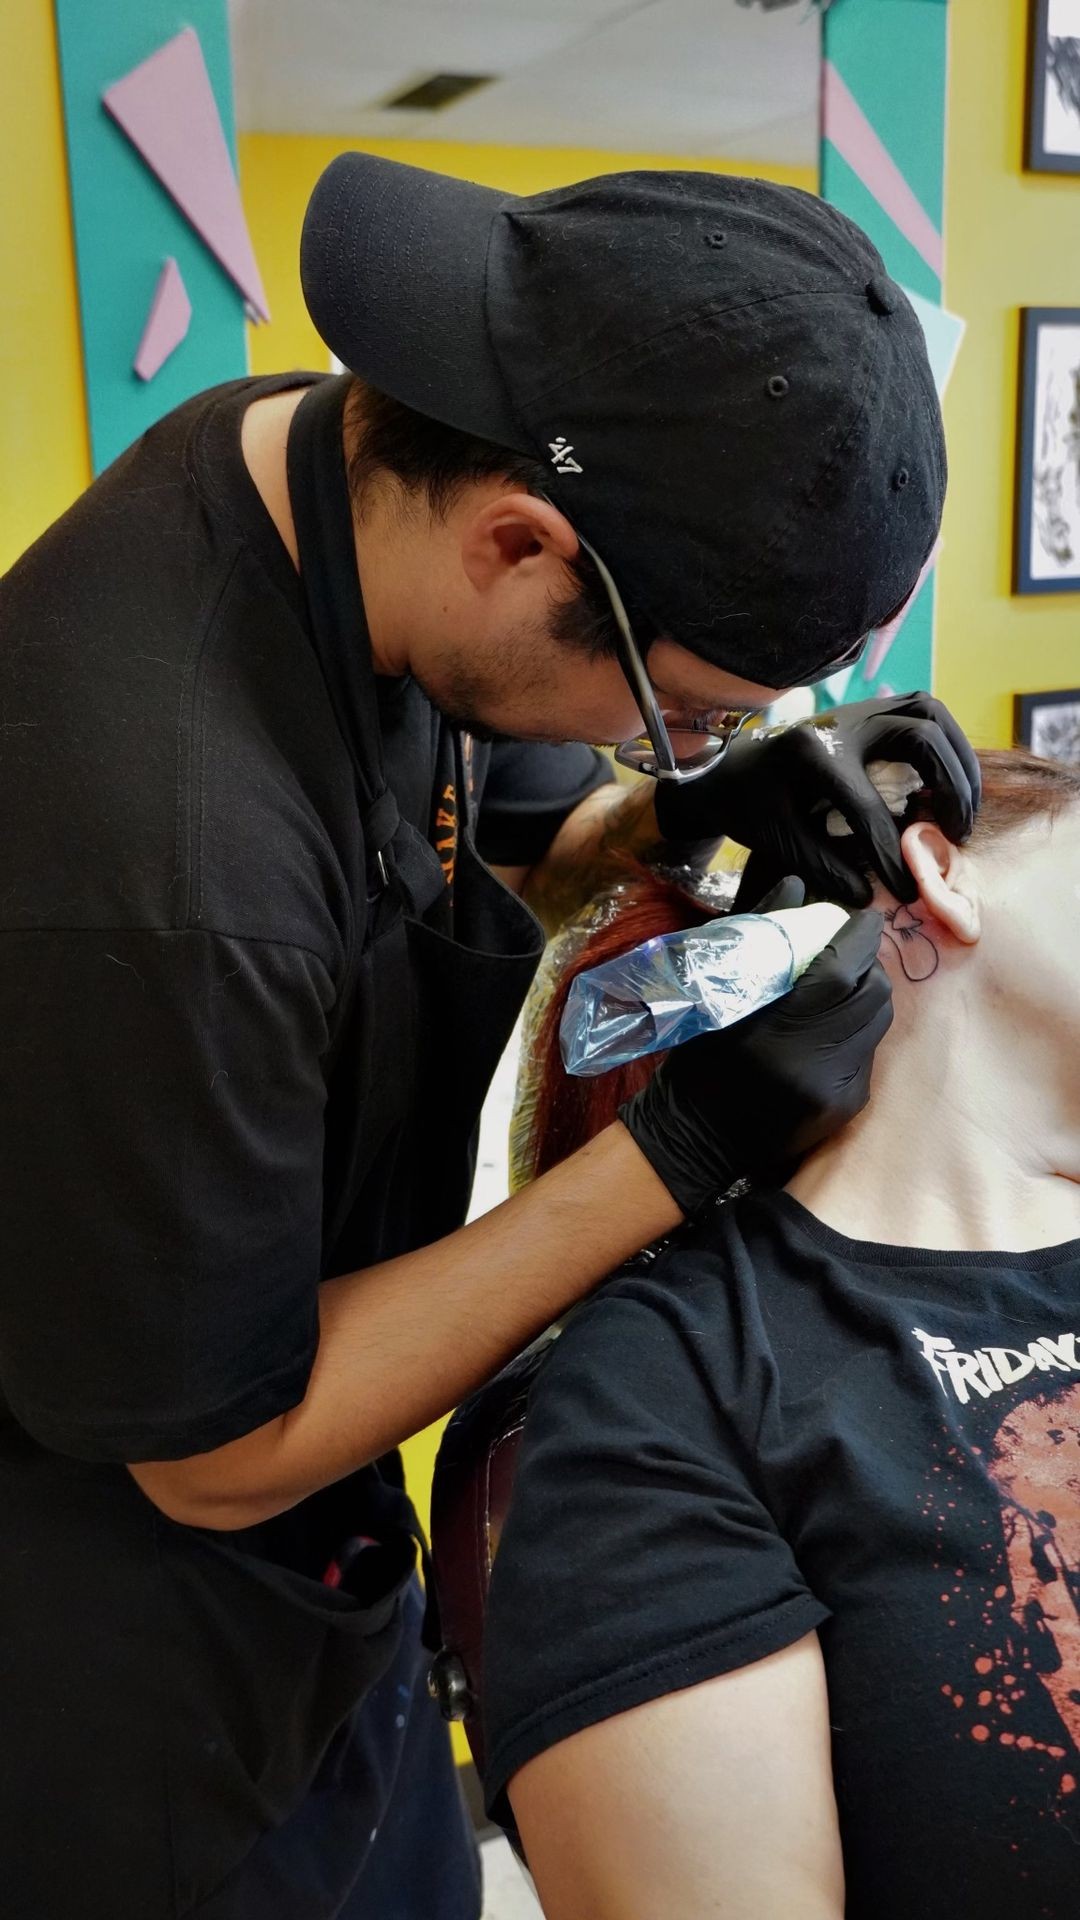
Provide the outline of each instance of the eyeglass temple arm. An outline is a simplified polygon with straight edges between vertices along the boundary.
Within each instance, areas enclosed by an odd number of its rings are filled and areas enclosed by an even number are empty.
[[[638,647],[628,615],[616,582],[595,548],[575,528],[580,546],[589,556],[601,577],[623,644],[623,668],[639,708],[645,729],[657,758],[657,764],[670,772],[677,772],[677,763],[665,723]]]

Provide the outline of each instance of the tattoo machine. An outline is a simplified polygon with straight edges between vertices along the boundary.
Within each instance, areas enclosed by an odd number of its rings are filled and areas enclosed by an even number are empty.
[[[569,1074],[590,1078],[648,1054],[669,1049],[699,1035],[725,1028],[786,994],[849,917],[845,909],[829,902],[763,914],[734,914],[702,926],[662,935],[576,977],[571,986],[560,1027],[561,1056]]]
[[[568,1074],[591,1078],[641,1057],[730,1026],[786,994],[850,916],[843,907],[827,902],[762,914],[727,915],[702,926],[660,936],[577,977],[571,985],[559,1032],[562,1056]],[[910,766],[882,761],[869,763],[866,771],[894,815],[901,816],[923,779]],[[826,831],[836,836],[852,831],[841,813],[829,814]]]

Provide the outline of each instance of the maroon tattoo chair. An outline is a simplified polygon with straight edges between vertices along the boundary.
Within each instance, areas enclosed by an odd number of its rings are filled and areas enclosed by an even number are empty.
[[[432,1664],[429,1687],[445,1719],[462,1721],[479,1776],[484,1774],[482,1691],[484,1621],[492,1567],[509,1506],[530,1389],[558,1334],[553,1329],[456,1410],[446,1430],[437,1456],[432,1493],[431,1543],[442,1645]]]

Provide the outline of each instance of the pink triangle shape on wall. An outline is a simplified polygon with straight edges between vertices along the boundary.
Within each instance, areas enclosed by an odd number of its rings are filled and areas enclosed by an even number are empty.
[[[198,37],[194,29],[186,28],[104,92],[103,103],[238,287],[255,316],[268,321],[269,310],[242,207],[237,181]]]
[[[150,381],[187,334],[192,312],[191,304],[176,260],[170,257],[166,261],[157,282],[146,322],[133,365],[135,373],[145,381]]]

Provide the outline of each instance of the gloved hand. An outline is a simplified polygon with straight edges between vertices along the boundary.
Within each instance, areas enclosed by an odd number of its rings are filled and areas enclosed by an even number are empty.
[[[918,892],[902,857],[898,825],[864,769],[874,759],[910,763],[931,791],[934,815],[949,838],[959,842],[970,834],[981,796],[980,770],[973,750],[945,706],[925,692],[842,706],[763,738],[750,733],[735,739],[713,771],[686,785],[660,781],[656,798],[657,821],[666,840],[696,841],[728,835],[752,850],[735,910],[747,911],[747,902],[786,873],[798,873],[818,897],[864,906],[872,892],[862,867],[869,864],[898,899],[910,902]],[[833,807],[841,812],[853,830],[853,840],[828,839],[824,822]]]
[[[726,1030],[697,1038],[673,1049],[647,1085],[620,1108],[620,1118],[684,1213],[690,1215],[739,1177],[783,1181],[807,1151],[853,1118],[867,1102],[874,1052],[892,1021],[891,986],[877,957],[883,926],[882,914],[866,910],[854,915],[786,996]],[[804,893],[800,883],[788,881],[760,905],[762,910],[798,905]]]

